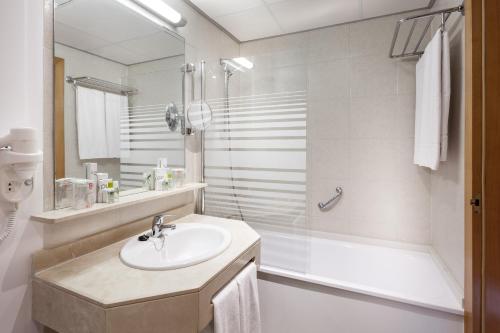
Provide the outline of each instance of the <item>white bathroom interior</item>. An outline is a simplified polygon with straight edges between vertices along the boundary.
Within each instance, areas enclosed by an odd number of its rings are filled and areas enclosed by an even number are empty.
[[[0,4],[0,39],[8,46],[0,57],[7,65],[1,82],[0,165],[0,332],[141,332],[290,333],[427,332],[452,333],[464,331],[464,278],[465,32],[462,0],[32,0]]]

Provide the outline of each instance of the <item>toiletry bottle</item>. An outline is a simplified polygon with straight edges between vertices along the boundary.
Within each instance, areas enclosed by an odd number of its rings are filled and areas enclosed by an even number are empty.
[[[167,168],[168,166],[168,159],[165,157],[161,157],[163,158],[158,158],[157,163],[157,168]]]
[[[164,189],[164,182],[166,173],[166,169],[164,168],[157,168],[159,167],[155,168],[153,173],[154,175],[154,189],[157,191],[163,191]]]
[[[107,187],[108,179],[108,174],[106,173],[98,173],[96,174],[97,178],[97,201],[98,203],[102,203],[103,202],[102,195],[102,191]]]
[[[91,194],[88,184],[88,179],[73,179],[72,181],[73,189],[73,193],[72,208],[77,210],[91,207],[91,202],[90,198]]]
[[[55,209],[61,209],[69,207],[72,205],[73,195],[72,193],[73,189],[72,178],[63,178],[55,180]]]
[[[168,168],[166,170],[165,180],[166,188],[168,189],[172,189],[173,187],[173,174],[172,169]]]
[[[143,189],[150,191],[154,190],[154,184],[152,174],[151,172],[147,172],[143,173]]]
[[[91,180],[93,180],[95,177],[96,172],[97,174],[97,163],[84,163],[85,171],[86,175],[86,179]]]
[[[119,195],[120,191],[119,181],[113,181],[113,182],[114,198],[115,196],[114,200],[116,203],[119,199]]]
[[[107,203],[114,203],[115,201],[115,197],[114,182],[112,179],[108,179],[107,187],[105,190],[107,198],[106,204]]]

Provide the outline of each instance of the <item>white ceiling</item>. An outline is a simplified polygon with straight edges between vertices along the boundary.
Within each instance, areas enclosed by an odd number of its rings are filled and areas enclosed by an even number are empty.
[[[55,12],[54,33],[55,41],[59,43],[127,65],[135,64],[177,55],[184,53],[184,42],[180,39],[173,36],[162,28],[156,25],[113,0],[73,0],[57,7]]]
[[[430,0],[189,0],[196,6],[240,41],[245,41],[301,31],[365,19],[406,11],[426,8],[434,2]]]

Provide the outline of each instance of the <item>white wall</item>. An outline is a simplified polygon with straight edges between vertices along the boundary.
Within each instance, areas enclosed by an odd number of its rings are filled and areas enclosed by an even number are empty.
[[[42,109],[43,105],[43,1],[19,0],[17,1],[0,1],[0,43],[2,47],[0,54],[1,71],[0,82],[0,136],[6,135],[10,127],[30,126],[37,129],[41,148],[43,115]],[[0,246],[0,332],[30,333],[38,331],[31,319],[31,295],[30,288],[31,266],[31,254],[42,246],[41,229],[28,219],[31,214],[42,210],[42,169],[40,165],[35,180],[35,189],[33,195],[26,201],[21,204],[14,233],[5,241]],[[0,202],[0,228],[3,228],[5,221],[4,217],[10,206]]]
[[[454,13],[450,18],[447,25],[450,37],[451,61],[451,98],[450,109],[448,162],[442,164],[439,170],[431,174],[431,212],[432,244],[435,249],[460,286],[464,288],[464,158],[465,122],[465,68],[464,61],[465,51],[464,18]],[[459,5],[462,1],[452,0],[438,0],[434,9],[447,8]]]
[[[241,76],[241,94],[248,95],[268,92],[307,90],[307,157],[308,161],[307,170],[308,222],[311,229],[408,242],[427,244],[431,242],[430,225],[430,171],[413,165],[414,110],[415,98],[415,60],[391,60],[388,55],[395,25],[400,16],[391,16],[241,44],[241,56],[249,57],[255,61],[255,69],[250,73]],[[330,210],[322,212],[317,207],[318,202],[328,200],[334,193],[337,186],[343,186],[344,195]]]

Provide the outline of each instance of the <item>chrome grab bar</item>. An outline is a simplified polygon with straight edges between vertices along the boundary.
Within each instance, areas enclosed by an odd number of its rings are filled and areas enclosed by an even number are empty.
[[[324,203],[323,202],[319,202],[318,205],[319,209],[322,210],[329,206],[329,205],[342,195],[343,191],[342,186],[341,188],[340,186],[336,188],[336,193],[331,199]]]

